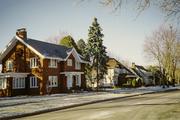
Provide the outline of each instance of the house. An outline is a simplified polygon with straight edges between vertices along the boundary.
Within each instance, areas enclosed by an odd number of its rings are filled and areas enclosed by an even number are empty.
[[[118,84],[118,78],[120,70],[119,65],[120,65],[119,61],[118,61],[114,58],[109,58],[108,62],[107,63],[107,74],[106,74],[104,79],[103,79],[101,83],[101,87],[108,87],[117,86]]]
[[[107,63],[108,68],[107,73],[105,76],[105,80],[104,78],[101,84],[101,87],[111,87],[115,86],[120,87],[132,87],[132,81],[135,80],[136,80],[136,86],[140,86],[141,82],[140,77],[132,70],[124,65],[114,58],[109,58],[108,62]]]
[[[139,76],[130,68],[122,64],[120,66],[120,70],[118,80],[118,86],[127,87],[134,87],[142,85],[141,84],[141,80]],[[134,85],[132,85],[133,80],[137,81],[136,82],[136,84]]]
[[[2,65],[2,73],[0,73],[0,96],[5,96],[28,95],[41,95],[66,92],[73,90],[80,89],[78,90],[86,89],[86,84],[84,72],[84,67],[87,62],[83,58],[74,48],[68,48],[64,46],[54,44],[40,41],[29,38],[27,38],[27,32],[25,28],[17,30],[16,34],[2,52],[0,57],[0,61]]]
[[[142,84],[146,86],[151,85],[155,85],[155,80],[152,72],[150,72],[145,68],[143,66],[137,65],[134,63],[132,63],[132,69],[135,74],[139,76],[142,80]]]

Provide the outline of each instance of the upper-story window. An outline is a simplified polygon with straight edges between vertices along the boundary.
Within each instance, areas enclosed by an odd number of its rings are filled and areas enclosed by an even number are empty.
[[[30,58],[30,68],[37,68],[38,66],[37,62],[37,58],[35,56],[34,58]]]
[[[77,70],[81,69],[81,63],[79,61],[75,61],[75,69],[79,69]]]
[[[68,59],[67,62],[67,66],[72,66],[72,59]]]
[[[53,59],[50,59],[49,63],[49,67],[52,68],[57,68],[57,60]]]
[[[7,72],[8,71],[12,71],[13,69],[13,61],[12,60],[8,60],[6,63]]]

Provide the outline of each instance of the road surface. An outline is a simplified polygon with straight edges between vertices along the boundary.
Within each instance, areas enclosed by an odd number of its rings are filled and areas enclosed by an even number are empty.
[[[38,115],[21,118],[18,119],[23,120],[180,120],[180,91],[173,91],[169,92],[160,93],[152,94],[148,94],[134,97],[126,98],[99,103],[83,106],[69,109],[56,111]]]

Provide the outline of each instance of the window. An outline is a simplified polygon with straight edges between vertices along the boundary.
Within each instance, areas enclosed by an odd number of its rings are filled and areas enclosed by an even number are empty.
[[[38,87],[37,82],[37,77],[33,76],[31,76],[30,79],[30,88],[37,88]]]
[[[37,64],[37,58],[35,56],[34,58],[30,58],[30,68],[34,68],[38,67]]]
[[[25,88],[25,78],[23,77],[21,78],[13,78],[13,89],[20,89]]]
[[[68,59],[67,62],[67,66],[72,66],[72,59]]]
[[[80,62],[76,61],[75,62],[75,68],[79,70],[80,68],[81,70],[81,66]]]
[[[57,60],[53,59],[50,59],[49,63],[49,67],[53,68],[57,68]]]
[[[58,80],[57,76],[49,76],[49,87],[57,87],[58,85]]]
[[[0,78],[0,89],[6,89],[6,78]]]
[[[7,71],[12,71],[13,69],[13,61],[12,60],[8,60],[6,64]]]

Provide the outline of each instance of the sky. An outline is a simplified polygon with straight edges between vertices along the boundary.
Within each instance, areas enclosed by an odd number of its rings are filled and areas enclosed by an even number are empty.
[[[99,2],[99,0],[90,0],[78,2],[82,0],[0,0],[0,51],[2,51],[5,47],[15,35],[17,29],[24,27],[27,29],[28,38],[32,38],[43,41],[47,41],[53,36],[62,35],[63,33],[67,33],[71,35],[76,41],[82,38],[87,42],[88,34],[88,30],[92,23],[95,16],[97,18],[100,25],[103,30],[104,37],[103,39],[109,55],[118,59],[136,63],[140,65],[147,65],[151,63],[147,60],[143,51],[143,46],[146,36],[151,35],[151,33],[164,23],[164,16],[160,10],[154,7],[151,8],[145,11],[137,17],[137,13],[133,4],[129,4],[122,7],[122,9],[115,12],[110,7],[106,7]]]

